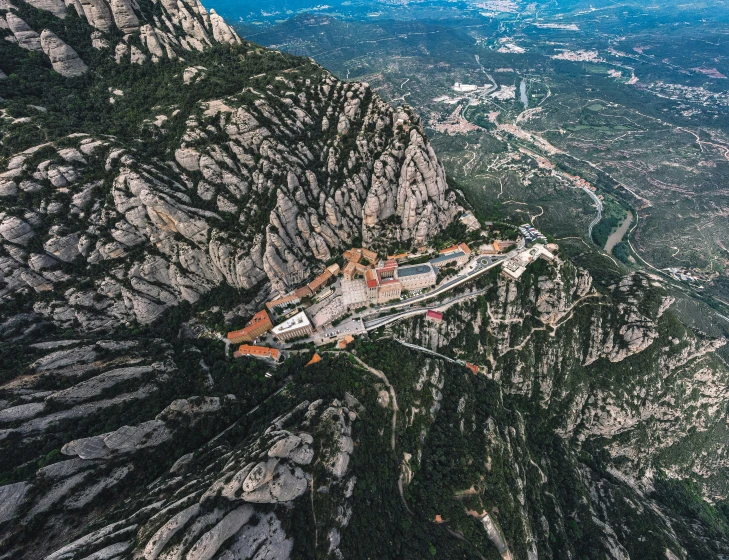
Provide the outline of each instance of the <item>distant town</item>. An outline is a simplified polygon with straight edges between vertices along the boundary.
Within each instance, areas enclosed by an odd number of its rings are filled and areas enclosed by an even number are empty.
[[[302,343],[320,346],[334,343],[341,349],[354,341],[355,337],[393,322],[420,314],[429,322],[442,323],[444,315],[438,308],[448,306],[449,301],[430,307],[426,303],[500,265],[501,274],[510,281],[519,279],[531,263],[540,258],[550,261],[554,259],[559,246],[548,243],[547,237],[529,223],[516,227],[517,239],[490,239],[489,234],[471,212],[465,212],[459,219],[472,239],[482,240],[476,248],[476,243],[458,242],[440,250],[432,246],[421,246],[410,252],[388,255],[381,255],[364,247],[352,247],[343,252],[341,261],[344,265],[331,264],[310,281],[268,302],[240,329],[227,333],[226,339],[229,344],[238,346],[232,355],[237,358],[245,356],[278,362],[296,345]],[[467,364],[472,371],[477,366]]]

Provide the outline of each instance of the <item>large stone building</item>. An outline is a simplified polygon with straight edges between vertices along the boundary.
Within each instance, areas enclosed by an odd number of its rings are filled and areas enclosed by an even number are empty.
[[[324,272],[315,278],[307,284],[307,288],[311,291],[312,295],[316,293],[329,283],[334,276],[332,274],[328,269],[325,269]]]
[[[227,335],[228,340],[235,344],[239,344],[243,342],[251,342],[269,330],[274,327],[268,314],[265,310],[261,310],[253,316],[253,317],[244,328],[236,331],[229,332]]]
[[[268,358],[278,362],[281,357],[280,351],[278,349],[269,347],[248,345],[245,344],[240,346],[238,350],[234,352],[233,356],[237,358],[245,356],[261,358]]]
[[[424,289],[435,285],[437,278],[437,268],[430,263],[399,267],[397,273],[397,277],[401,284],[403,291],[411,291]]]
[[[367,288],[367,295],[368,301],[372,304],[380,304],[390,300],[399,298],[401,294],[402,288],[400,282],[396,279],[397,263],[393,261],[387,261],[384,267],[366,271],[365,277]]]
[[[359,263],[363,258],[371,264],[375,264],[378,258],[377,254],[373,251],[363,248],[353,248],[346,250],[343,254],[344,259],[350,262]]]
[[[367,301],[371,304],[378,305],[400,297],[403,291],[412,291],[433,286],[436,282],[437,276],[437,270],[430,263],[403,267],[399,267],[395,260],[387,260],[383,267],[367,271],[365,275],[367,290]]]
[[[287,295],[270,301],[266,303],[266,306],[270,312],[282,308],[290,307],[300,303],[300,296],[293,293]]]
[[[459,268],[465,265],[468,261],[471,255],[471,251],[467,244],[461,242],[460,244],[441,250],[439,256],[430,261],[431,264],[437,267],[443,267],[451,265],[454,265]]]
[[[307,315],[303,311],[293,316],[282,323],[274,327],[271,332],[275,336],[280,340],[285,341],[300,337],[310,335],[313,331],[313,327]]]
[[[522,274],[526,271],[528,264],[540,258],[550,261],[554,260],[554,255],[550,252],[541,244],[538,244],[529,249],[521,251],[512,258],[504,262],[502,266],[502,275],[507,278],[516,280],[520,278]]]

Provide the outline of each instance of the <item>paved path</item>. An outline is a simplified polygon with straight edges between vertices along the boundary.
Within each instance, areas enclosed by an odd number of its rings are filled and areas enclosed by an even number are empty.
[[[385,383],[391,398],[393,406],[392,431],[391,446],[392,450],[395,451],[396,435],[395,435],[398,407],[396,393],[385,374],[381,371],[371,367],[353,354],[349,353],[358,364],[369,372],[381,379]]]

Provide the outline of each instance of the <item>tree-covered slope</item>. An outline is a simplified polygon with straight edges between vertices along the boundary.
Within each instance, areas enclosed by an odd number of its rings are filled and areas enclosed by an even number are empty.
[[[688,332],[673,319],[666,294],[640,276],[630,277],[608,293],[594,292],[590,277],[567,262],[540,265],[515,284],[489,276],[464,289],[474,294],[447,310],[445,323],[436,326],[412,319],[357,342],[349,351],[323,351],[323,361],[304,367],[312,352],[304,351],[277,367],[244,358],[232,362],[218,342],[186,338],[153,338],[168,331],[158,321],[144,338],[78,339],[8,345],[4,360],[0,432],[5,510],[2,547],[11,554],[41,557],[61,548],[58,558],[112,557],[349,558],[638,558],[722,558],[729,546],[725,508],[725,393],[727,368],[710,353],[718,342]],[[480,366],[478,375],[448,357],[459,355]],[[407,348],[393,338],[423,345],[424,350]]]

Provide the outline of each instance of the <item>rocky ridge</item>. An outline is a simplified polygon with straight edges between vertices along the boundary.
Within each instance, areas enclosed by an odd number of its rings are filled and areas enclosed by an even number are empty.
[[[48,558],[106,557],[112,552],[151,560],[184,553],[191,558],[208,558],[226,552],[233,557],[288,558],[293,546],[284,512],[311,487],[313,463],[322,465],[324,476],[318,476],[317,484],[326,486],[340,508],[351,509],[347,503],[356,479],[350,475],[348,466],[354,447],[351,431],[364,407],[348,393],[341,400],[300,402],[250,435],[236,425],[244,421],[234,394],[219,396],[191,396],[175,398],[151,419],[123,425],[103,434],[67,440],[60,448],[59,460],[41,468],[23,482],[0,486],[3,505],[0,523],[42,523],[48,530],[46,537],[32,544],[20,542],[29,558],[37,555],[44,546]],[[83,344],[77,340],[62,340],[32,348],[36,358],[28,366],[28,375],[0,386],[0,447],[6,452],[19,433],[23,435],[22,449],[16,448],[19,459],[43,442],[53,441],[82,415],[93,422],[121,404],[143,409],[168,392],[181,374],[169,347],[158,340],[153,347],[136,342]],[[122,493],[128,497],[124,522],[110,521],[75,540],[64,540],[63,528],[78,525],[72,520],[92,516],[110,493]],[[140,493],[132,481],[147,469],[150,457],[162,458],[170,452],[174,458],[160,477]],[[217,430],[209,443],[192,435],[207,425]],[[333,527],[346,528],[348,515],[335,515],[330,521]],[[42,390],[62,378],[64,390]],[[13,530],[3,534],[0,547],[12,542]],[[271,508],[272,504],[286,504],[283,513]],[[191,439],[201,442],[201,447],[190,447]]]
[[[506,393],[534,399],[554,423],[557,434],[580,445],[599,440],[618,466],[614,470],[632,481],[650,486],[656,463],[695,440],[711,436],[725,424],[728,372],[714,354],[726,341],[691,334],[667,311],[674,300],[642,274],[629,275],[609,287],[609,293],[595,291],[589,274],[563,260],[519,284],[498,277],[490,294],[477,302],[461,304],[451,309],[445,325],[435,325],[418,320],[391,329],[397,336],[439,351],[454,352],[481,364],[487,375],[498,382]],[[690,454],[665,465],[676,478],[702,473],[706,498],[725,500],[729,489],[716,474],[729,467],[729,458],[723,445],[712,439],[712,450],[701,455]]]
[[[247,290],[269,287],[282,294],[304,281],[360,236],[371,248],[394,242],[419,245],[445,227],[461,209],[446,185],[444,172],[422,131],[419,121],[408,108],[392,109],[362,84],[341,82],[311,65],[252,80],[244,92],[218,99],[201,99],[184,112],[176,105],[155,107],[156,117],[141,124],[158,141],[168,140],[174,122],[184,126],[179,138],[171,137],[170,160],[149,159],[143,150],[110,137],[76,133],[54,142],[33,146],[8,158],[0,178],[1,295],[6,298],[24,293],[49,294],[33,306],[35,312],[62,326],[80,325],[83,330],[103,330],[121,322],[149,323],[179,301],[195,302],[207,291],[222,285]],[[134,100],[119,96],[119,113]],[[197,79],[206,82],[205,72],[198,69]],[[185,73],[175,77],[185,89]]]
[[[285,293],[317,272],[346,246],[418,246],[441,231],[461,210],[416,116],[408,107],[391,108],[363,83],[342,83],[310,61],[263,49],[241,40],[219,17],[193,0],[155,2],[127,0],[0,0],[0,68],[0,222],[0,558],[361,558],[487,557],[538,558],[725,558],[729,552],[719,508],[727,497],[726,406],[727,369],[713,353],[721,342],[687,330],[671,313],[672,299],[648,277],[632,274],[598,290],[587,273],[565,261],[534,263],[518,283],[490,276],[464,288],[482,295],[450,307],[441,325],[410,319],[349,347],[358,359],[323,351],[324,360],[307,368],[308,350],[277,366],[242,358],[233,362],[200,325],[221,301],[251,312],[272,292]],[[480,374],[389,340],[390,335],[478,365]],[[198,304],[203,312],[189,323],[180,310]],[[674,491],[688,480],[697,496]]]
[[[191,0],[181,3],[170,0],[162,2],[138,2],[134,0],[70,0],[65,3],[61,0],[15,0],[15,4],[7,1],[0,5],[0,28],[10,32],[5,39],[18,44],[21,48],[44,52],[49,58],[54,70],[65,77],[76,77],[86,72],[88,67],[75,50],[47,29],[34,29],[15,13],[19,6],[29,6],[47,12],[60,19],[76,16],[87,22],[89,26],[88,35],[94,47],[120,64],[126,62],[141,64],[148,60],[155,62],[165,59],[176,59],[185,53],[193,51],[199,52],[215,44],[239,45],[242,41],[232,28],[213,10],[207,11],[198,0]],[[45,45],[41,37],[46,34]]]
[[[326,352],[321,363],[303,368],[310,353],[277,367],[234,362],[248,371],[239,387],[231,387],[235,368],[212,343],[191,339],[177,341],[56,339],[28,344],[25,357],[15,359],[13,373],[0,384],[0,449],[17,474],[0,491],[7,508],[0,519],[0,545],[12,555],[31,519],[44,538],[33,538],[29,557],[73,558],[126,556],[143,558],[194,557],[288,558],[311,549],[333,558],[352,556],[353,544],[374,554],[370,544],[398,539],[399,523],[388,523],[388,538],[361,545],[362,530],[374,522],[365,512],[421,524],[432,543],[434,515],[442,515],[453,530],[471,526],[468,544],[443,532],[449,551],[510,554],[512,558],[562,558],[566,551],[589,550],[597,557],[626,559],[638,555],[687,560],[701,554],[710,559],[729,546],[701,522],[689,520],[661,496],[667,480],[696,476],[708,500],[721,500],[726,494],[725,412],[727,370],[712,357],[718,342],[687,331],[671,316],[669,296],[643,275],[628,276],[605,291],[596,291],[587,273],[563,261],[537,264],[518,283],[488,276],[467,288],[483,295],[450,307],[440,326],[412,319],[355,345],[353,352],[369,370]],[[388,339],[392,335],[480,364],[480,374]],[[247,399],[257,370],[269,372],[280,388],[252,406]],[[635,539],[635,526],[651,527],[651,541]],[[586,537],[575,537],[569,521],[576,520]],[[67,525],[70,519],[94,520],[90,526]],[[57,450],[47,465],[42,458],[49,446]],[[398,495],[397,475],[403,487],[404,507]],[[107,510],[108,496],[118,505]],[[704,453],[685,452],[698,446]]]

